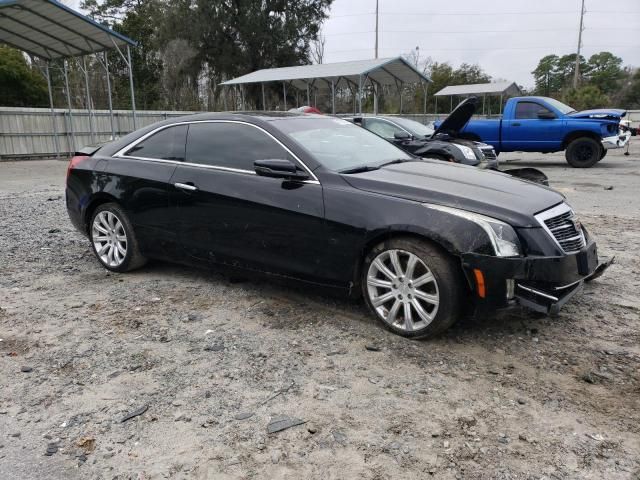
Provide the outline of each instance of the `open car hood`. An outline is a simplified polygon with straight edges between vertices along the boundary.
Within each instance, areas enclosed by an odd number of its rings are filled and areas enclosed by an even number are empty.
[[[592,110],[588,110],[577,112],[571,113],[567,115],[574,118],[584,118],[601,119],[618,120],[625,116],[627,112],[625,110],[617,109],[594,109]]]
[[[478,98],[473,96],[466,99],[460,103],[438,127],[433,134],[446,133],[456,137],[469,121],[475,112],[478,102]]]

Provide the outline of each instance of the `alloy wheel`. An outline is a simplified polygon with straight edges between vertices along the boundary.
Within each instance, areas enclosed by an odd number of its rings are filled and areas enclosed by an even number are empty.
[[[112,268],[119,267],[124,262],[127,252],[127,236],[122,222],[115,214],[106,210],[99,213],[94,219],[92,226],[92,239],[97,255],[104,264]]]
[[[379,317],[388,324],[407,332],[420,330],[428,326],[435,319],[440,301],[438,285],[434,275],[425,263],[416,255],[410,252],[398,249],[390,249],[381,253],[371,262],[367,275],[367,292],[371,303]]]

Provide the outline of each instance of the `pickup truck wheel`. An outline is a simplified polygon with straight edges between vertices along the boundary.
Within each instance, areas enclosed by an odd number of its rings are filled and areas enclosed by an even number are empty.
[[[596,140],[588,137],[582,137],[572,141],[568,146],[565,153],[565,157],[567,161],[572,167],[579,168],[588,168],[593,166],[601,159],[602,147]]]
[[[602,151],[600,156],[600,160],[602,160],[607,154],[608,150],[604,148],[602,148]]]
[[[413,238],[393,238],[374,247],[365,258],[362,273],[362,288],[365,301],[370,310],[386,328],[399,335],[411,338],[423,338],[435,336],[450,327],[458,318],[463,300],[464,281],[458,264],[446,253],[428,242]]]

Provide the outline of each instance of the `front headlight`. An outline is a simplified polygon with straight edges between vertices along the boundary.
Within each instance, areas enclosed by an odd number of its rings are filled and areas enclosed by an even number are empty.
[[[462,145],[457,144],[453,144],[455,147],[459,149],[466,159],[472,160],[476,160],[477,159],[475,154],[473,150],[469,147]]]
[[[470,221],[478,225],[487,233],[495,252],[496,256],[506,257],[521,256],[521,247],[516,232],[509,224],[493,218],[478,214],[450,207],[435,205],[426,205],[427,207],[455,215]]]

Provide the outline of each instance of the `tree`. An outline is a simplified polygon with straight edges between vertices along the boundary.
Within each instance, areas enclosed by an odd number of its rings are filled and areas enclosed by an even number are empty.
[[[623,101],[623,105],[627,108],[632,109],[636,109],[640,108],[640,69],[637,69],[633,75],[631,76],[624,94]]]
[[[535,70],[531,72],[534,77],[535,83],[535,93],[547,96],[550,96],[560,91],[562,87],[562,78],[558,73],[558,63],[560,58],[557,55],[554,54],[543,57],[539,62]]]
[[[574,89],[570,89],[566,91],[562,98],[562,101],[579,111],[589,109],[606,107],[608,105],[609,101],[608,97],[600,91],[598,87],[594,85],[587,85]]]
[[[320,32],[317,39],[312,41],[311,45],[310,58],[310,62],[317,64],[322,64],[324,60],[325,49],[326,37]]]
[[[608,94],[613,92],[618,88],[618,84],[624,75],[622,68],[622,59],[609,52],[601,52],[590,56],[588,63],[588,81],[590,85],[595,85],[604,93]]]
[[[44,106],[48,105],[48,93],[46,82],[40,72],[36,71],[34,67],[27,63],[25,56],[18,50],[8,47],[0,45],[0,93],[0,104],[4,106],[22,107],[29,106]]]

